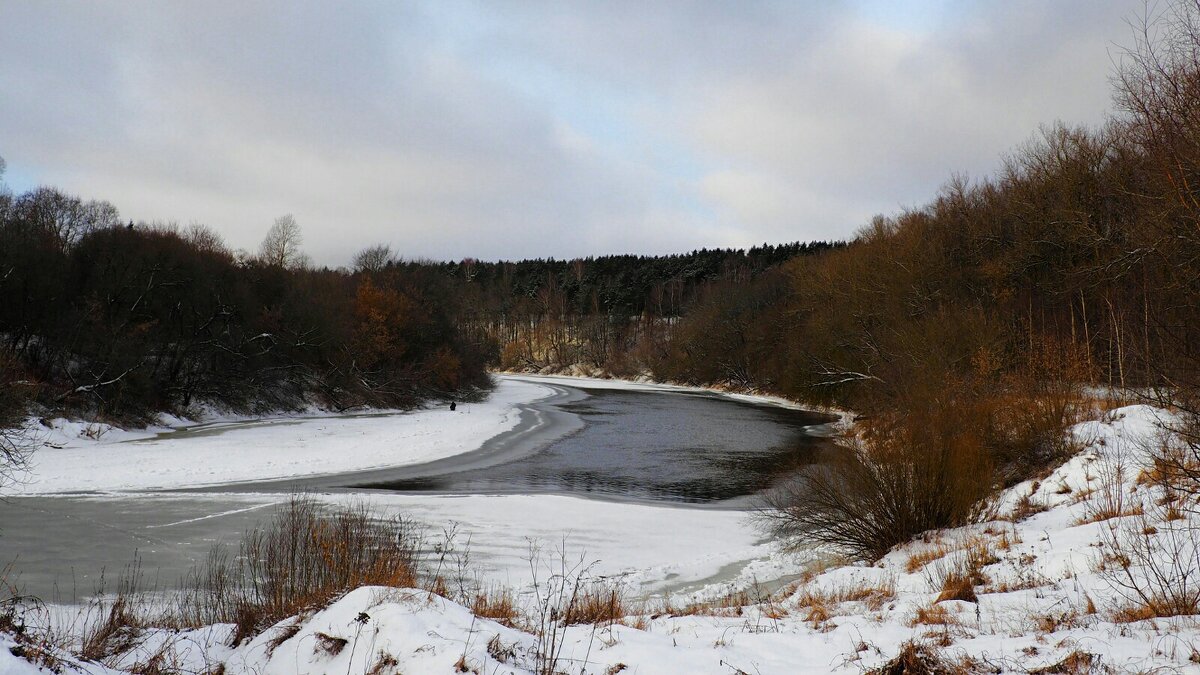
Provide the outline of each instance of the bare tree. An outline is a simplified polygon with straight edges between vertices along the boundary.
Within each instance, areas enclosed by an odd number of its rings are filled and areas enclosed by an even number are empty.
[[[0,429],[0,489],[18,480],[26,465],[34,447],[39,440],[30,430],[19,425]]]
[[[377,244],[364,249],[354,256],[353,263],[353,269],[360,273],[378,273],[397,260],[389,245],[383,244]]]
[[[11,359],[0,355],[0,489],[19,479],[34,448],[40,440],[35,433],[25,424],[26,402],[32,384],[24,378]]]
[[[229,250],[220,234],[208,225],[197,223],[191,223],[183,233],[183,238],[198,250],[211,253],[220,253],[229,255]]]
[[[291,214],[287,214],[276,219],[260,246],[260,259],[268,265],[286,268],[292,268],[303,267],[307,260],[300,248],[303,241],[300,228]]]
[[[71,249],[78,241],[91,232],[120,226],[119,213],[113,205],[107,202],[94,200],[86,202],[53,188],[40,187],[19,197],[15,205],[20,215],[54,238],[63,250]]]

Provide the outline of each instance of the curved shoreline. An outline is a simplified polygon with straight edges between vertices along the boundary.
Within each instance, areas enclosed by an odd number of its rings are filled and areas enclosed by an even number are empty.
[[[181,489],[161,490],[156,492],[269,494],[296,491],[309,491],[333,494],[350,494],[446,497],[522,495],[529,493],[521,486],[483,492],[463,490],[412,490],[395,488],[390,484],[485,469],[514,462],[534,455],[552,444],[584,429],[585,421],[563,407],[589,398],[591,390],[619,390],[650,394],[659,393],[719,399],[742,405],[778,407],[826,416],[828,420],[806,427],[806,434],[824,436],[821,429],[839,423],[836,416],[810,410],[794,403],[775,398],[731,393],[718,390],[649,383],[554,376],[499,374],[497,379],[533,384],[553,390],[551,395],[516,404],[520,417],[517,425],[484,441],[478,448],[431,461],[368,470],[339,472],[298,478],[245,481]],[[749,494],[715,501],[673,501],[628,494],[598,492],[583,494],[568,490],[542,490],[535,494],[578,498],[611,503],[721,511],[749,511],[762,505],[757,494]]]
[[[348,491],[368,491],[374,483],[426,477],[453,472],[480,469],[517,460],[535,453],[547,445],[583,428],[583,422],[579,417],[555,406],[584,399],[581,391],[553,385],[541,385],[553,390],[552,395],[514,405],[520,411],[517,425],[487,439],[477,448],[431,461],[358,471],[350,471],[288,479],[271,479],[259,481],[246,481],[178,490],[163,490],[159,492],[245,492],[256,493],[303,490]]]

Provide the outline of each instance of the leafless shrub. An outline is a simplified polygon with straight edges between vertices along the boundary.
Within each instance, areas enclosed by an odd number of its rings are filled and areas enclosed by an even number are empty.
[[[860,559],[875,560],[886,554],[891,548],[929,530],[963,525],[977,517],[995,486],[990,458],[978,435],[959,424],[957,411],[937,409],[915,414],[870,420],[862,435],[848,439],[844,451],[832,455],[828,462],[804,469],[796,478],[778,487],[768,498],[768,507],[758,513],[761,522],[777,535],[795,541],[830,545]]]
[[[1174,406],[1178,411],[1178,418],[1174,421],[1163,423],[1161,433],[1144,447],[1151,459],[1151,465],[1145,473],[1149,482],[1164,491],[1167,497],[1184,496],[1192,498],[1187,504],[1194,509],[1195,498],[1200,498],[1200,406],[1195,409],[1190,396],[1182,392],[1175,392],[1174,396],[1162,402]]]
[[[1131,477],[1132,468],[1123,446],[1109,447],[1107,454],[1099,462],[1099,486],[1087,501],[1086,515],[1076,524],[1106,521],[1112,519],[1141,513],[1143,507],[1139,501],[1130,502],[1126,495]]]
[[[534,655],[534,672],[538,675],[554,675],[559,671],[569,625],[589,622],[592,626],[592,638],[602,622],[611,625],[624,614],[625,602],[621,589],[612,581],[594,576],[592,572],[595,563],[585,563],[582,556],[574,562],[569,561],[565,553],[565,546],[558,552],[557,561],[551,564],[549,576],[543,576],[541,552],[536,544],[531,543],[529,556],[534,602],[528,621],[536,639]]]
[[[37,433],[23,424],[27,399],[33,395],[37,388],[35,383],[26,378],[13,359],[8,355],[0,354],[0,489],[19,479],[26,467],[33,450],[41,440]]]
[[[1200,533],[1189,520],[1167,520],[1160,507],[1154,507],[1150,512],[1110,521],[1102,531],[1104,550],[1101,561],[1101,574],[1118,595],[1113,617],[1119,621],[1134,621],[1156,617],[1200,614]]]

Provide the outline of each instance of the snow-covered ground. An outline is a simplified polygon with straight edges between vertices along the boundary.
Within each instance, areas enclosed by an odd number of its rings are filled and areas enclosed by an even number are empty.
[[[717,603],[696,613],[652,611],[609,626],[573,626],[551,641],[560,652],[556,667],[569,673],[799,673],[860,672],[888,661],[908,640],[918,640],[961,664],[971,660],[980,672],[1048,672],[1200,672],[1200,627],[1195,616],[1144,619],[1130,613],[1138,598],[1120,581],[1164,574],[1168,589],[1197,589],[1196,531],[1200,517],[1175,495],[1170,502],[1150,470],[1147,449],[1157,442],[1164,413],[1142,405],[1111,411],[1102,419],[1078,425],[1072,430],[1087,447],[1043,480],[1018,485],[1001,497],[996,520],[928,535],[924,539],[899,547],[874,566],[842,565],[816,571],[766,603]],[[473,616],[467,608],[415,589],[361,588],[320,611],[290,620],[235,649],[224,645],[230,629],[222,625],[190,633],[148,633],[140,649],[143,657],[173,640],[178,646],[167,650],[181,667],[224,664],[224,673],[297,673],[362,672],[451,673],[460,665],[476,673],[536,673],[547,638]],[[977,598],[939,600],[945,576],[970,568]],[[34,672],[0,649],[0,672]],[[635,539],[626,549],[613,548],[634,566],[644,564]],[[1156,547],[1143,567],[1135,551],[1138,537]],[[527,514],[496,508],[495,525]],[[779,565],[801,565],[777,554]],[[569,510],[570,502],[559,502],[551,510]],[[1129,578],[1121,565],[1131,559]],[[134,657],[112,665],[129,666]]]
[[[51,420],[51,428],[35,429],[45,443],[34,455],[29,470],[14,492],[19,495],[149,490],[190,488],[237,482],[291,478],[365,470],[426,462],[476,450],[487,440],[518,425],[520,414],[518,406],[552,395],[553,389],[528,381],[502,378],[488,400],[480,403],[463,403],[453,413],[446,406],[402,412],[351,415],[305,414],[263,419],[219,418],[200,424],[178,419],[164,419],[162,427],[131,431],[61,419]]]

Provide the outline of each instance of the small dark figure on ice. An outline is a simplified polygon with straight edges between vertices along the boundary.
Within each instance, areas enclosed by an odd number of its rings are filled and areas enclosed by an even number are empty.
[[[452,401],[450,403],[450,411],[455,411],[456,409],[456,402]]]

